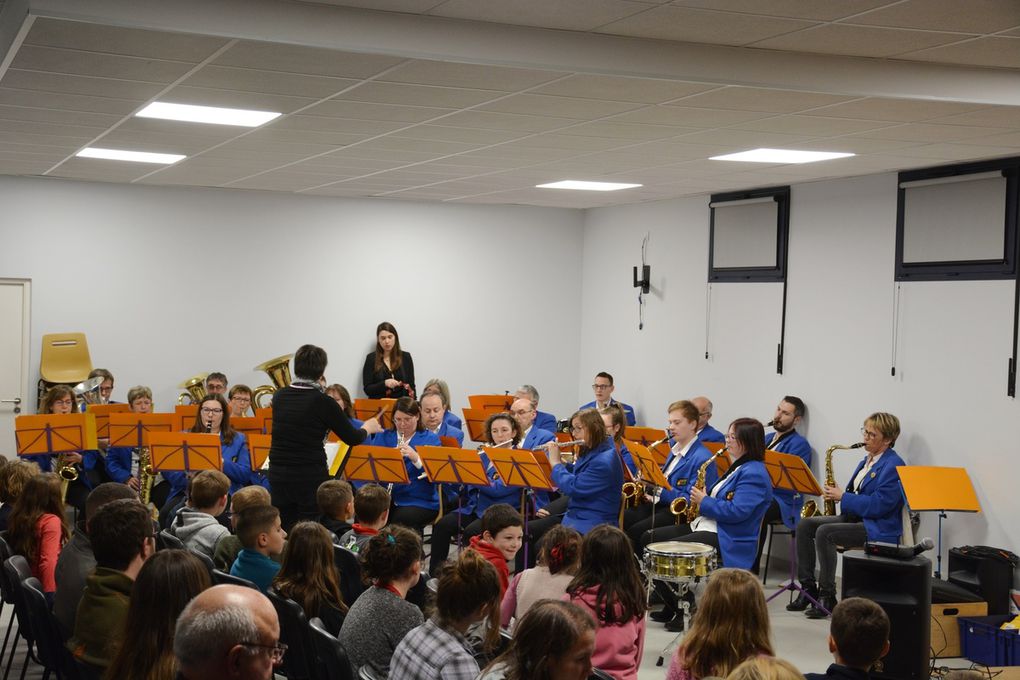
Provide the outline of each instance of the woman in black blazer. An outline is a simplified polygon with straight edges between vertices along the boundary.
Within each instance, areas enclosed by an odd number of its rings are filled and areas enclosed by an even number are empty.
[[[415,383],[413,361],[410,354],[401,350],[398,335],[394,326],[388,322],[381,322],[377,328],[377,346],[374,352],[367,355],[363,370],[363,380],[364,390],[369,398],[399,398],[404,396],[415,397]]]

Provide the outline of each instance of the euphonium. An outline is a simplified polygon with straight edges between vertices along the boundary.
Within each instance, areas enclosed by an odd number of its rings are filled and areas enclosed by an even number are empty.
[[[104,403],[100,393],[100,389],[104,379],[101,375],[79,383],[72,388],[73,393],[86,407],[89,405],[95,405]],[[80,410],[77,403],[72,411],[76,412]]]
[[[710,465],[714,465],[717,458],[727,453],[727,448],[723,447],[699,467],[695,483],[695,487],[702,491],[705,491],[707,470]],[[692,501],[687,504],[686,513],[687,524],[691,524],[698,516],[700,511],[700,505]]]
[[[273,384],[260,386],[254,389],[252,395],[252,410],[268,406],[260,403],[261,397],[270,396],[276,391],[290,385],[292,380],[289,363],[294,354],[287,354],[264,362],[256,366],[253,370],[266,372]]]
[[[828,448],[825,454],[825,486],[836,487],[836,481],[834,476],[832,460],[833,454],[836,450],[848,450],[860,448],[864,446],[864,442],[860,442],[850,445],[833,445]],[[835,501],[830,499],[824,500],[824,511],[819,512],[816,501],[812,499],[805,502],[801,512],[801,517],[804,518],[822,515],[827,516],[835,516]]]
[[[205,387],[205,380],[209,373],[200,373],[181,383],[178,387],[186,390],[186,392],[179,394],[177,401],[178,405],[198,403],[207,395]]]

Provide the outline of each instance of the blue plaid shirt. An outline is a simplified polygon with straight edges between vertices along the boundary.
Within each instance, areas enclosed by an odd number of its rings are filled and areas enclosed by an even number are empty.
[[[432,618],[421,625],[411,630],[398,645],[392,657],[389,677],[397,680],[473,680],[479,675],[479,668],[473,656],[472,648],[465,637],[454,631],[449,631],[439,626]]]

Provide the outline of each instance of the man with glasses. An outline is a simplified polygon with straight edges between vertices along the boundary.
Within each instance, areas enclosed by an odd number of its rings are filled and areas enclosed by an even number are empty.
[[[517,398],[511,406],[511,414],[520,426],[524,434],[517,448],[532,450],[554,439],[554,433],[546,429],[540,428],[535,424],[537,412],[531,400],[527,398]]]
[[[591,387],[594,393],[595,400],[579,407],[578,411],[593,408],[600,411],[612,404],[616,404],[623,409],[626,417],[627,424],[632,426],[636,425],[636,421],[634,411],[632,407],[624,403],[613,400],[611,396],[615,389],[613,376],[605,371],[597,373]]]
[[[207,394],[218,394],[222,395],[226,394],[228,384],[227,377],[221,372],[212,372],[206,377],[205,384]]]
[[[174,638],[174,653],[180,668],[179,677],[189,680],[270,680],[273,676],[273,669],[281,663],[287,647],[279,642],[280,626],[276,612],[268,598],[254,589],[229,585],[217,585],[200,593],[186,607],[177,621]]]
[[[700,441],[707,442],[724,443],[725,439],[724,434],[710,425],[709,421],[713,413],[713,404],[706,396],[699,396],[690,400],[699,411],[699,416],[697,436]]]
[[[531,402],[531,406],[535,413],[534,424],[537,429],[546,430],[550,432],[556,432],[556,419],[553,414],[539,410],[540,395],[537,389],[533,385],[525,384],[519,387],[515,393],[515,399],[526,399]]]

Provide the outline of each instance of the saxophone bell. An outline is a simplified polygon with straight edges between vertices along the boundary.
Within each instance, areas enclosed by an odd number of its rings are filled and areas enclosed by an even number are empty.
[[[675,518],[676,525],[681,525],[681,518],[686,516],[688,505],[687,499],[681,496],[672,501],[669,506],[669,511]]]

